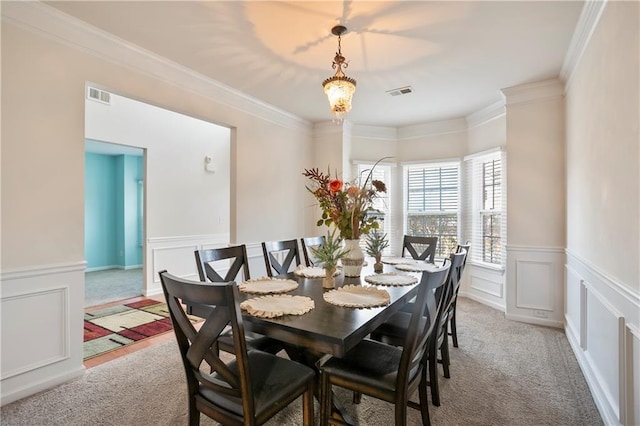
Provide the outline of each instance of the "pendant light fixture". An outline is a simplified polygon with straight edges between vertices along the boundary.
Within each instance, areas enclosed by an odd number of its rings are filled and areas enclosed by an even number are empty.
[[[331,29],[332,34],[338,36],[338,50],[332,64],[332,68],[336,70],[335,75],[323,81],[322,85],[330,103],[330,108],[334,115],[337,122],[342,122],[346,113],[350,111],[352,106],[352,98],[356,88],[356,80],[345,75],[343,71],[343,66],[345,69],[349,66],[341,52],[341,36],[347,32],[347,28],[339,24]]]

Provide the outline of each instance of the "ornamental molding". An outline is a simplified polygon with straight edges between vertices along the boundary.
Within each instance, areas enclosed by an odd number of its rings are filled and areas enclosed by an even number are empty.
[[[504,98],[479,110],[466,116],[465,120],[466,120],[468,130],[478,127],[491,121],[505,116],[506,112],[505,103]]]
[[[56,42],[94,56],[111,63],[119,65],[168,84],[205,97],[211,101],[284,127],[311,131],[311,122],[261,101],[231,87],[203,75],[97,28],[38,1],[2,2],[2,18],[3,24],[9,23],[42,36]]]
[[[564,96],[564,86],[561,80],[555,78],[552,79],[505,88],[501,90],[502,93],[505,99],[505,105],[508,106],[532,102]]]
[[[455,118],[457,119],[446,120],[426,123],[410,126],[402,127],[397,129],[397,139],[398,141],[415,139],[428,136],[463,132],[467,132],[467,121],[463,118]]]

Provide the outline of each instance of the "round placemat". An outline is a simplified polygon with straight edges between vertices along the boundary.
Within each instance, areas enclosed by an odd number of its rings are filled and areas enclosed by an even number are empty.
[[[383,306],[389,304],[390,300],[389,293],[385,290],[378,289],[374,287],[364,287],[356,285],[348,285],[328,292],[323,295],[324,300],[329,303],[337,306],[358,308]]]
[[[436,271],[441,268],[436,265],[429,263],[423,262],[418,263],[408,264],[400,264],[394,265],[395,268],[404,271],[416,272],[431,271]]]
[[[320,267],[307,267],[299,266],[294,270],[294,274],[298,276],[310,278],[321,278],[325,277],[326,273],[324,268]],[[340,270],[336,268],[335,276],[340,274]]]
[[[267,295],[246,300],[240,303],[240,308],[248,312],[250,315],[263,318],[273,318],[288,315],[301,315],[306,313],[313,309],[315,305],[311,298],[304,296],[278,295]]]
[[[258,279],[249,279],[238,285],[238,290],[244,293],[263,294],[270,294],[283,293],[294,290],[298,287],[298,283],[296,281],[288,279],[281,279],[275,278],[263,277]]]
[[[410,258],[398,257],[382,257],[381,260],[382,263],[387,264],[393,265],[400,264],[406,264],[415,263],[415,260]]]
[[[376,274],[367,276],[364,278],[366,282],[377,285],[400,286],[415,284],[418,280],[416,277],[409,275],[393,273],[384,273],[380,274]]]

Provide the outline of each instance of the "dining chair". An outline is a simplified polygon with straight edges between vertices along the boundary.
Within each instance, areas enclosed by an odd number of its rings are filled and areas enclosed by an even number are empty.
[[[186,375],[188,396],[189,425],[199,425],[201,413],[224,425],[261,425],[302,395],[304,425],[314,425],[314,406],[315,372],[310,368],[299,363],[264,352],[255,350],[247,351],[244,335],[243,320],[238,301],[239,293],[235,282],[207,283],[185,280],[162,271],[160,277]],[[236,356],[232,361],[224,362],[214,348],[222,332],[228,325],[232,328]],[[182,305],[187,301],[214,307],[200,328],[195,329]]]
[[[422,310],[415,310],[410,316],[409,324],[405,334],[403,344],[399,347],[368,339],[363,340],[341,358],[331,357],[320,364],[321,425],[328,424],[331,409],[332,385],[348,389],[355,393],[368,395],[394,404],[396,425],[406,425],[407,406],[420,410],[423,425],[430,424],[427,396],[427,380],[424,359],[429,346],[428,344],[437,323],[438,302],[435,295],[441,295],[448,274],[449,264],[434,271],[426,271],[422,273],[416,298],[418,304],[426,308]],[[419,403],[408,400],[417,388],[419,392]]]
[[[194,251],[200,282],[225,282],[237,280],[241,271],[245,280],[250,279],[246,246],[244,244],[235,246],[198,250]],[[282,342],[256,333],[246,332],[245,336],[248,344],[252,349],[257,349],[275,354],[283,348]],[[226,330],[218,340],[219,349],[234,354],[235,348],[231,330]],[[206,318],[210,312],[210,308],[193,302],[187,305],[187,313]],[[220,266],[220,261],[225,261],[216,271],[213,265]]]
[[[262,246],[266,269],[269,277],[273,277],[273,273],[275,270],[277,276],[289,273],[297,266],[301,264],[300,254],[299,252],[297,240],[293,238],[293,240],[262,242]],[[295,259],[295,264],[293,263]]]
[[[412,236],[405,235],[403,239],[402,258],[408,252],[413,259],[426,261],[434,264],[436,248],[438,240],[438,237]]]
[[[441,302],[438,307],[436,323],[433,337],[429,344],[428,353],[424,360],[428,365],[429,373],[429,385],[431,389],[432,401],[434,405],[439,406],[440,402],[437,369],[438,362],[442,363],[445,378],[450,378],[449,370],[450,360],[448,348],[448,320],[452,302],[459,286],[460,269],[466,253],[450,253],[448,273],[446,280],[446,285],[441,288],[436,296]],[[370,334],[370,339],[396,346],[401,346],[406,338],[411,318],[414,313],[426,308],[416,300],[410,312],[401,310],[394,315]],[[441,359],[438,361],[438,352],[440,352]]]
[[[458,342],[456,317],[457,293],[453,303],[453,312],[451,313],[449,323],[450,327],[449,334],[452,338],[452,343],[455,348],[459,347]],[[456,251],[457,252],[465,251],[465,255],[460,272],[460,276],[459,280],[461,281],[463,273],[466,267],[466,263],[469,255],[470,245],[468,241],[464,244],[458,244]]]
[[[318,236],[314,237],[307,237],[301,238],[301,244],[306,266],[312,266],[316,265],[316,262],[311,251],[311,247],[317,247],[323,245],[325,242],[325,236]]]

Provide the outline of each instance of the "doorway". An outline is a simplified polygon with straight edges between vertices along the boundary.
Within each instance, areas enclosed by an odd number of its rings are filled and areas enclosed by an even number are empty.
[[[85,308],[138,296],[143,294],[143,275],[144,169],[144,149],[93,140],[85,140],[85,258],[87,262],[87,268],[85,272]]]

